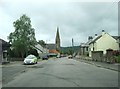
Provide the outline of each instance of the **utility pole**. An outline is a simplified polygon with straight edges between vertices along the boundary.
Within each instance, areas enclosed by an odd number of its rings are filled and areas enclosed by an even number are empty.
[[[72,37],[72,56],[73,58],[74,48],[74,41]]]

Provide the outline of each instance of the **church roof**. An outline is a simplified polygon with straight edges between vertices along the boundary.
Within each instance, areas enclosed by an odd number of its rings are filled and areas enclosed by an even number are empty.
[[[59,28],[57,27],[56,39],[57,40],[61,39],[60,38],[59,32]]]
[[[49,53],[53,53],[58,54],[59,52],[57,50],[53,49],[54,50],[49,50]]]
[[[56,49],[56,45],[54,44],[46,44],[46,48],[50,50]]]

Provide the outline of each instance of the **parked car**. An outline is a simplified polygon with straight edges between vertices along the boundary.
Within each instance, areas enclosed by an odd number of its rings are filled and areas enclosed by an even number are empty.
[[[72,55],[69,55],[68,57],[69,59],[73,58]]]
[[[62,56],[58,55],[57,54],[56,58],[60,58]]]
[[[59,53],[56,57],[56,58],[60,58],[61,56]]]
[[[32,55],[28,55],[24,60],[24,64],[37,64],[38,60],[36,56]]]
[[[46,55],[42,57],[42,60],[48,60],[48,55]]]
[[[61,57],[67,57],[63,54],[61,54]]]

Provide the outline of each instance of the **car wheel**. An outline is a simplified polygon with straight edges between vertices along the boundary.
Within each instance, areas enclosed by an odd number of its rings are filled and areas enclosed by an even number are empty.
[[[23,63],[23,65],[26,65],[26,63]]]

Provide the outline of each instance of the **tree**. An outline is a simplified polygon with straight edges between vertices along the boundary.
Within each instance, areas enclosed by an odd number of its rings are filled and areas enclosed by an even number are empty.
[[[46,45],[45,41],[41,40],[39,40],[38,43],[39,44],[43,47],[47,46]]]
[[[36,49],[32,48],[30,48],[30,50],[28,52],[29,56],[31,54],[36,56],[37,58],[39,55]]]
[[[15,26],[15,31],[11,33],[10,34],[8,37],[9,41],[11,44],[13,49],[15,50],[16,54],[20,54],[20,58],[21,56],[22,58],[26,55],[25,54],[27,55],[28,50],[32,47],[30,46],[34,46],[36,44],[35,33],[34,31],[36,30],[33,28],[32,27],[30,18],[24,14],[25,15],[23,15],[18,19],[14,22],[13,23],[14,28]]]

